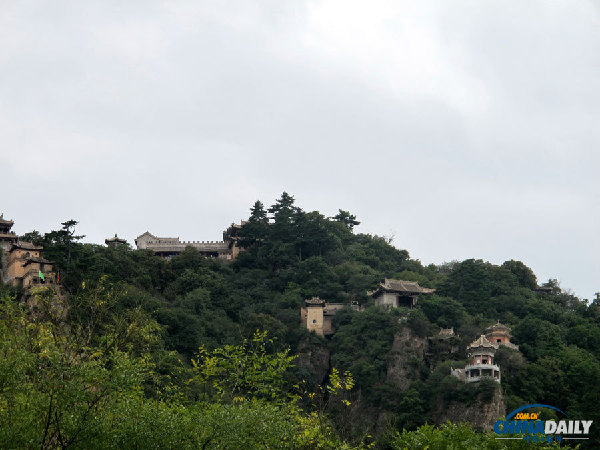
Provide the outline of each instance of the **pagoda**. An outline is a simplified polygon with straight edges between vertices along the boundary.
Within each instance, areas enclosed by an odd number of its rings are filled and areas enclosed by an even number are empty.
[[[118,237],[116,233],[115,233],[114,237],[109,238],[105,239],[105,244],[109,247],[116,247],[120,245],[127,245],[127,241],[124,239]]]
[[[497,323],[487,328],[485,336],[489,341],[498,345],[503,345],[514,350],[519,350],[519,346],[510,342],[511,336],[510,331],[512,330],[507,326],[502,324],[498,321]]]
[[[452,375],[468,383],[477,382],[486,377],[490,378],[499,383],[500,383],[500,367],[494,363],[494,356],[497,349],[498,345],[491,342],[487,339],[485,335],[482,335],[467,347],[469,362],[464,369],[452,369]]]

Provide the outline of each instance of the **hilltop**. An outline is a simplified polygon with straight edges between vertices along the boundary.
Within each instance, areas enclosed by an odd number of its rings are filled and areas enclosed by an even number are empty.
[[[2,351],[15,357],[5,362],[5,386],[25,378],[38,398],[10,397],[11,406],[0,409],[4,419],[20,400],[19,413],[8,421],[22,434],[49,447],[63,445],[61,433],[73,436],[73,443],[98,442],[117,428],[127,443],[154,442],[154,430],[136,431],[126,418],[137,414],[153,429],[178,420],[186,437],[194,418],[227,418],[237,431],[225,431],[213,423],[215,445],[231,433],[250,439],[260,439],[245,429],[249,414],[269,430],[268,442],[287,442],[292,446],[359,446],[373,441],[381,448],[398,448],[402,430],[413,431],[427,423],[461,422],[466,417],[474,428],[490,432],[489,424],[502,412],[533,403],[553,405],[571,416],[600,420],[600,297],[589,304],[562,289],[555,280],[539,281],[525,262],[510,260],[498,265],[476,259],[424,266],[407,251],[395,248],[386,238],[353,232],[359,220],[346,210],[332,217],[299,208],[286,192],[268,209],[259,200],[251,207],[249,218],[235,229],[235,258],[212,258],[192,246],[163,258],[151,249],[134,249],[122,241],[109,246],[80,243],[75,221],[66,221],[62,229],[43,234],[32,230],[18,239],[43,248],[43,256],[60,276],[60,295],[42,285],[32,289],[2,284]],[[466,384],[451,373],[467,364],[467,346],[498,322],[507,326],[518,349],[500,345],[494,356],[502,375],[500,382],[489,380]],[[206,361],[234,363],[254,353],[263,365],[251,382],[241,376],[247,389],[212,383]],[[372,294],[385,279],[412,282],[424,290],[415,304],[389,308],[377,307]],[[301,317],[301,308],[312,298],[343,305],[331,319],[334,332],[325,337],[309,332]],[[71,374],[72,386],[51,385],[30,373],[33,360],[56,375],[60,367]],[[75,417],[54,423],[48,408],[65,414],[67,404],[74,405]],[[2,441],[28,446],[2,425]],[[78,396],[81,385],[88,394],[106,389],[106,398]],[[15,321],[30,324],[33,334],[21,334]],[[212,433],[180,445],[200,446]],[[63,306],[59,315],[51,308],[59,299]],[[160,405],[162,413],[151,414],[152,402]],[[273,394],[266,395],[261,383],[274,387]],[[293,440],[303,433],[313,436],[306,441]],[[592,426],[592,444],[600,435]],[[135,434],[148,432],[148,442]],[[97,425],[87,414],[98,414]],[[297,396],[291,408],[289,395]],[[261,339],[256,330],[268,332]],[[293,429],[279,431],[293,422]],[[53,344],[43,336],[55,336]]]

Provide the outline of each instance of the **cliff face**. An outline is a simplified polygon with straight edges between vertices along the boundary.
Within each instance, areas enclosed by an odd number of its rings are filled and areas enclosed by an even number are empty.
[[[434,400],[432,404],[424,405],[430,412],[431,418],[437,424],[442,424],[449,420],[453,423],[469,422],[473,427],[486,431],[491,430],[495,421],[506,413],[500,385],[494,386],[465,385],[458,383],[473,394],[465,396],[462,392],[463,402],[453,400],[456,396],[444,391],[439,399]],[[431,339],[419,336],[408,326],[404,326],[394,336],[391,349],[387,356],[387,370],[385,382],[399,392],[410,390],[411,384],[424,376],[423,370],[433,370],[430,365],[443,360],[445,354],[451,352],[451,347],[437,353],[431,347]],[[371,432],[382,433],[402,413],[407,411],[395,410],[387,410],[379,404],[369,403],[362,398],[362,394],[359,390],[352,395],[352,405],[351,409],[341,408],[347,433],[351,435],[361,432]],[[306,369],[313,382],[321,385],[326,381],[330,368],[330,352],[326,347],[318,345],[310,345],[305,341],[299,345],[296,364]]]
[[[329,372],[329,364],[330,352],[326,347],[318,346],[310,348],[305,344],[300,344],[296,364],[300,367],[304,367],[308,369],[313,376],[316,383],[320,385],[324,383]]]
[[[398,390],[403,391],[407,390],[412,382],[419,378],[419,368],[423,363],[427,346],[427,339],[415,336],[409,328],[405,327],[395,335],[391,350],[389,354],[387,369],[387,381],[393,384]]]
[[[499,384],[490,401],[482,401],[481,396],[470,404],[466,404],[457,402],[451,402],[445,405],[440,401],[439,406],[434,412],[433,418],[436,424],[442,424],[449,420],[453,423],[469,422],[475,428],[485,431],[490,431],[493,427],[494,422],[507,413],[503,401],[501,386]]]
[[[432,405],[432,419],[439,425],[449,420],[454,423],[469,422],[474,427],[487,431],[491,430],[495,421],[505,414],[505,406],[503,400],[501,386],[497,385],[492,392],[488,391],[488,395],[477,394],[478,390],[473,384],[473,396],[478,396],[467,403],[452,400],[448,401],[441,398]],[[430,344],[427,338],[418,337],[408,326],[398,332],[394,337],[393,345],[388,357],[387,374],[387,381],[392,384],[400,391],[407,391],[413,382],[419,379],[420,375],[419,371],[427,364],[431,363],[431,351]],[[390,413],[381,410],[378,419],[378,428],[383,429],[384,422],[389,419]]]

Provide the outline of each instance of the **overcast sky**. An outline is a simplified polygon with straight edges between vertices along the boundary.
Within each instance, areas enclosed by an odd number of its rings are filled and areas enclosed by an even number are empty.
[[[15,221],[15,232],[56,230],[65,219],[77,219],[87,242],[101,243],[116,232],[130,241],[145,231],[188,240],[219,240],[226,225],[245,217],[256,198],[269,205],[285,190],[294,195],[300,207],[333,216],[339,207],[353,212],[362,223],[358,231],[394,237],[393,243],[424,263],[477,258],[496,263],[518,258],[534,269],[540,283],[554,277],[579,296],[591,299],[600,288],[600,3],[589,1],[308,1],[229,2],[225,1],[0,1],[0,211]]]

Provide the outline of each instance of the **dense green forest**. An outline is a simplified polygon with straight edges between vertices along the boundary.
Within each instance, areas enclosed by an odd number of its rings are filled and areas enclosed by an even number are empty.
[[[467,385],[450,376],[450,368],[465,366],[465,346],[497,320],[510,326],[520,352],[501,347],[495,357],[502,370],[502,390],[507,411],[532,402],[553,405],[572,417],[594,420],[591,438],[582,447],[597,448],[600,444],[600,305],[600,298],[587,302],[563,291],[554,279],[542,284],[525,264],[513,260],[497,265],[475,259],[426,266],[382,237],[356,233],[357,218],[343,209],[333,218],[300,209],[286,192],[270,208],[257,201],[240,233],[241,254],[233,263],[204,257],[191,247],[172,259],[161,259],[148,250],[133,250],[127,245],[111,247],[82,243],[72,219],[55,232],[28,232],[20,238],[44,246],[44,257],[54,261],[62,281],[61,296],[42,289],[28,294],[4,284],[0,288],[0,444],[7,448],[348,448],[373,446],[377,448],[475,448],[530,448],[524,441],[499,441],[489,434],[466,425],[448,424],[433,428],[438,405],[452,401],[466,404],[492,396],[495,382]],[[455,327],[458,351],[409,360],[409,387],[398,390],[387,374],[394,337],[406,329],[414,338],[425,339],[448,327]],[[419,282],[421,286],[437,289],[434,295],[420,296],[417,309],[386,311],[373,306],[367,293],[386,277]],[[304,300],[314,296],[333,302],[358,302],[365,310],[344,309],[335,316],[336,334],[326,339],[309,333],[300,325],[300,308]],[[325,354],[325,377],[301,355]],[[538,283],[550,288],[540,294]]]

